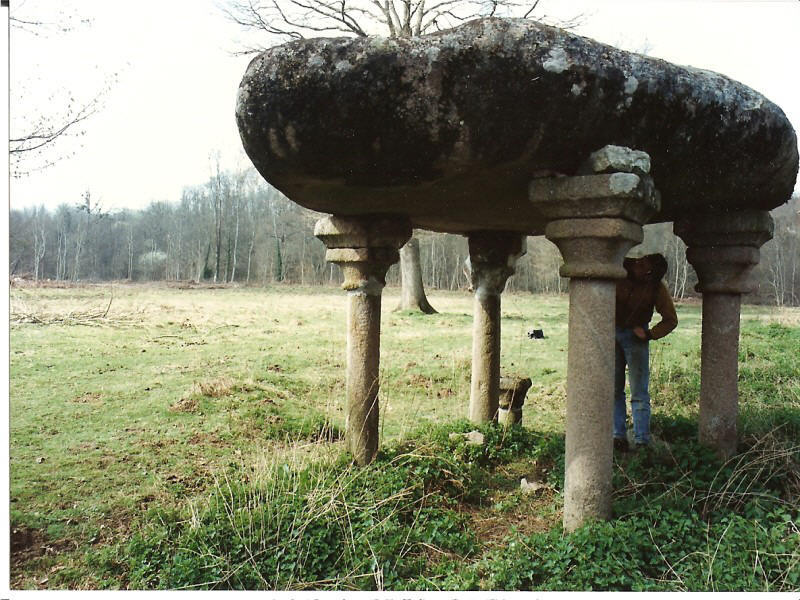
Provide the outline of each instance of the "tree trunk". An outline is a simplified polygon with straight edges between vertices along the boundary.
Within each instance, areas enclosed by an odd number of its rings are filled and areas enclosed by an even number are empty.
[[[127,242],[128,254],[128,263],[127,278],[130,282],[132,279],[133,253],[133,230],[131,225],[129,223],[128,228],[128,238]]]
[[[251,270],[252,256],[254,248],[255,235],[255,231],[253,231],[250,240],[248,252],[247,272],[246,277],[246,282],[249,283],[250,279]]]
[[[230,283],[233,283],[235,279],[239,232],[240,221],[239,217],[240,203],[239,205],[240,200],[237,196],[235,207],[235,231],[233,245],[233,252],[231,274],[230,279]]]
[[[218,189],[217,194],[218,197],[215,200],[215,228],[216,234],[215,257],[215,265],[213,278],[213,282],[216,283],[220,274],[221,239],[222,229],[222,200]]]
[[[67,243],[68,243],[66,230],[62,231],[59,231],[58,243],[59,245],[58,250],[56,276],[57,280],[66,280],[67,262]]]
[[[418,240],[412,237],[400,250],[401,290],[401,301],[396,310],[418,310],[426,314],[433,314],[437,312],[429,303],[426,297],[423,285],[421,270],[419,244]]]
[[[41,275],[43,276],[44,266],[42,262],[46,251],[46,232],[43,223],[40,221],[42,217],[42,209],[39,212],[39,219],[36,219],[36,214],[34,214],[34,280],[38,281],[40,277],[40,266],[42,271]]]
[[[282,282],[284,278],[283,251],[282,246],[283,236],[278,234],[276,210],[273,198],[270,198],[269,205],[271,213],[273,226],[272,231],[274,242],[274,257],[272,274],[273,272],[273,282]]]
[[[73,265],[73,270],[71,278],[73,282],[77,282],[79,277],[80,267],[81,254],[83,247],[83,235],[81,227],[79,222],[78,230],[76,236],[75,257]]]

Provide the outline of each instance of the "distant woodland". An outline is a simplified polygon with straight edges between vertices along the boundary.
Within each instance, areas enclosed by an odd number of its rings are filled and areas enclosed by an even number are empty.
[[[309,285],[339,284],[339,268],[324,262],[324,245],[313,236],[313,224],[321,215],[297,206],[268,184],[252,169],[235,172],[218,170],[206,183],[185,188],[177,202],[152,202],[146,209],[106,211],[88,190],[73,204],[63,204],[51,211],[43,207],[10,210],[10,278],[70,282],[119,280],[142,281],[181,281],[231,283],[261,286],[282,283]],[[757,268],[758,292],[746,300],[777,305],[800,305],[800,198],[794,196],[789,203],[773,211],[775,237],[761,248],[761,263]],[[466,238],[456,235],[418,231],[424,285],[429,289],[466,289],[469,284],[464,262],[468,254]],[[566,291],[567,281],[558,275],[561,258],[555,246],[541,236],[528,238],[527,252],[519,261],[506,289],[557,294]],[[662,252],[670,263],[666,281],[676,299],[694,295],[695,274],[685,259],[685,244],[672,234],[671,222],[646,226],[644,243],[635,252]],[[388,284],[399,284],[399,274],[396,266],[389,271]]]

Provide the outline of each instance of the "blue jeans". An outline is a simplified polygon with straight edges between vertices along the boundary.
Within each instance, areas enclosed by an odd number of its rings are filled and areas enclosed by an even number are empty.
[[[614,407],[614,438],[626,438],[626,417],[625,370],[627,365],[631,392],[631,408],[635,443],[647,445],[650,441],[650,406],[649,383],[649,350],[648,341],[639,339],[634,333],[632,329],[617,327],[615,331],[616,345]]]

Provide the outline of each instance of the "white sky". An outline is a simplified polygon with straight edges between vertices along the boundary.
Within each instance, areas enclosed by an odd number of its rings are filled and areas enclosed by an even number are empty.
[[[210,152],[219,150],[223,166],[247,165],[234,120],[236,88],[250,58],[232,56],[239,30],[216,9],[215,0],[163,0],[159,2],[134,2],[119,0],[24,0],[24,15],[52,19],[54,5],[68,14],[92,17],[92,24],[61,35],[34,37],[11,30],[11,111],[40,111],[50,106],[35,95],[37,89],[59,85],[74,92],[77,98],[90,98],[114,72],[118,80],[107,95],[103,111],[88,120],[75,156],[39,173],[11,182],[11,208],[43,204],[52,208],[63,202],[77,204],[83,191],[89,188],[105,209],[146,206],[152,200],[178,201],[183,186],[203,183],[210,173]],[[800,3],[796,0],[718,1],[644,0],[541,0],[537,14],[566,18],[585,12],[585,23],[574,32],[633,51],[648,48],[649,54],[674,62],[719,71],[752,87],[783,108],[797,131],[800,127],[799,59]],[[22,104],[16,99],[20,91],[25,94]]]

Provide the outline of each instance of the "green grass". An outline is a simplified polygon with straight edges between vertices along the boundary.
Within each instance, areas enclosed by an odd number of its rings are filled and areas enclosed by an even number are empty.
[[[451,431],[467,431],[473,300],[467,293],[429,293],[438,315],[395,312],[397,289],[386,290],[383,305],[381,375],[382,453],[374,466],[357,471],[343,456],[345,294],[333,288],[181,289],[159,286],[116,285],[74,288],[19,288],[12,290],[10,349],[12,588],[188,588],[483,589],[798,589],[798,441],[800,433],[800,310],[744,306],[740,350],[740,456],[729,465],[719,464],[695,442],[699,369],[700,307],[694,302],[678,306],[680,328],[652,346],[653,430],[659,441],[653,452],[620,460],[615,469],[615,521],[592,525],[569,537],[560,529],[567,324],[567,297],[508,294],[503,296],[502,372],[532,377],[534,384],[527,396],[523,430],[508,436],[484,427],[491,443],[479,451],[448,440]],[[519,492],[519,478],[541,479],[548,487],[534,495]],[[614,560],[624,558],[637,566],[638,577],[621,576]],[[534,327],[545,329],[545,340],[529,340],[525,332]],[[673,534],[676,544],[662,545]]]

